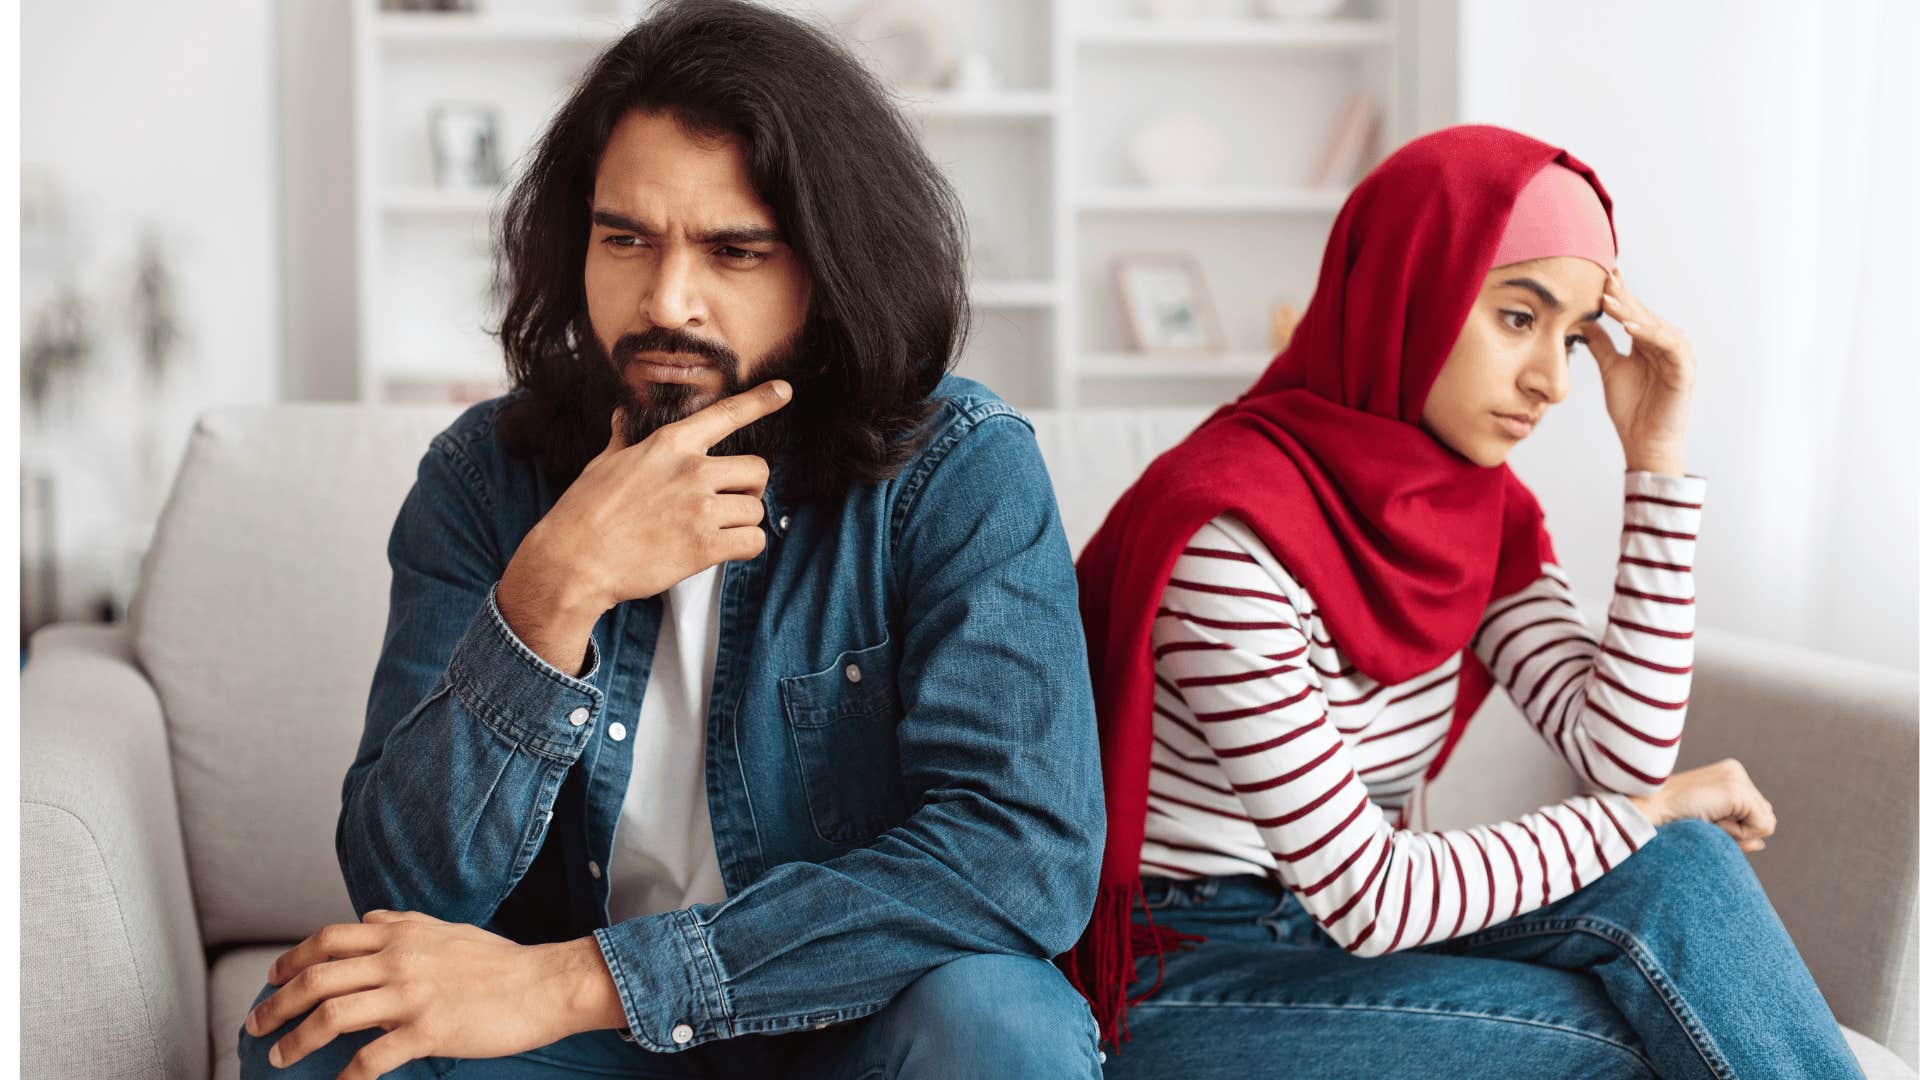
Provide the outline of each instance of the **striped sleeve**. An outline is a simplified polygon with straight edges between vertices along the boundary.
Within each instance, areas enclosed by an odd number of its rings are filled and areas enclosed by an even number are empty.
[[[1156,618],[1153,639],[1158,686],[1182,705],[1194,737],[1219,765],[1230,788],[1210,801],[1205,791],[1156,782],[1149,791],[1149,812],[1191,816],[1201,811],[1252,823],[1268,847],[1284,882],[1329,935],[1351,953],[1371,957],[1475,931],[1570,894],[1628,856],[1654,834],[1650,823],[1624,798],[1614,795],[1575,797],[1507,822],[1465,830],[1421,831],[1396,828],[1369,794],[1362,773],[1391,774],[1391,760],[1364,767],[1330,717],[1320,677],[1307,657],[1307,636],[1282,584],[1228,533],[1211,523],[1197,532],[1177,562]]]
[[[1597,641],[1582,617],[1561,568],[1548,563],[1534,583],[1489,605],[1473,648],[1543,738],[1589,783],[1601,790],[1640,796],[1656,790],[1671,773],[1678,751],[1690,690],[1695,619],[1693,563],[1705,486],[1703,478],[1627,472],[1621,551],[1606,628]]]

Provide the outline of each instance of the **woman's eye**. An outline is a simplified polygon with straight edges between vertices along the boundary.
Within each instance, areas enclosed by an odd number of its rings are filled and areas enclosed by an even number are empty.
[[[1567,350],[1571,353],[1587,343],[1587,339],[1583,336],[1579,335],[1570,335],[1566,340],[1566,344]]]
[[[1533,317],[1530,313],[1504,309],[1501,313],[1503,319],[1508,320],[1507,324],[1511,329],[1520,330],[1526,329],[1532,325]]]

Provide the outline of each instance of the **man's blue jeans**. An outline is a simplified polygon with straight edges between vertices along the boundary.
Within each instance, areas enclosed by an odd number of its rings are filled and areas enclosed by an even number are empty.
[[[881,1011],[869,1017],[815,1031],[771,1036],[748,1035],[700,1045],[680,1053],[658,1055],[626,1042],[611,1031],[585,1033],[512,1058],[463,1060],[429,1057],[387,1075],[408,1080],[494,1080],[602,1076],[683,1080],[696,1077],[814,1077],[844,1080],[903,1077],[954,1078],[1098,1078],[1095,1025],[1085,1002],[1054,966],[1040,959],[983,953],[942,964],[913,981]],[[272,1044],[298,1026],[295,1020],[265,1039],[239,1032],[242,1077],[333,1078],[348,1064],[354,1052],[383,1033],[379,1028],[344,1036],[285,1070],[275,1070],[266,1059]],[[262,1000],[274,989],[269,985],[255,1001]]]
[[[1129,1011],[1130,1040],[1108,1055],[1107,1078],[1298,1076],[1336,1078],[1497,1076],[1505,1080],[1540,1077],[1843,1078],[1861,1075],[1829,1009],[1734,840],[1715,825],[1688,820],[1665,825],[1639,852],[1569,897],[1473,934],[1376,958],[1357,958],[1341,949],[1282,887],[1255,876],[1176,881],[1148,879],[1146,896],[1156,924],[1207,936],[1207,944],[1168,956],[1160,991]],[[1149,982],[1156,975],[1157,963],[1148,957],[1138,969]]]

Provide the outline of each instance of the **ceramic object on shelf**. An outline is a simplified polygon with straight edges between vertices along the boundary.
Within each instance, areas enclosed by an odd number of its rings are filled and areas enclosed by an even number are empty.
[[[1136,174],[1149,187],[1164,188],[1205,186],[1217,178],[1228,157],[1229,147],[1226,138],[1214,124],[1198,113],[1163,113],[1142,126],[1127,140],[1126,155]]]
[[[955,66],[949,79],[949,89],[957,95],[969,97],[986,97],[999,88],[1000,79],[991,58],[983,52],[970,52],[963,55]]]
[[[955,64],[945,27],[930,9],[911,0],[870,0],[853,12],[845,24],[847,36],[857,43],[881,79],[896,90],[917,91],[936,89],[949,78]]]

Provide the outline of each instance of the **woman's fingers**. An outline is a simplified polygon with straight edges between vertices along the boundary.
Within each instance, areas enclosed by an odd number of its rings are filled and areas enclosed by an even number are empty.
[[[1620,271],[1616,267],[1609,275],[1607,287],[1603,294],[1603,306],[1620,308],[1622,321],[1629,320],[1645,324],[1658,321],[1644,303],[1626,287]]]
[[[1588,349],[1595,359],[1603,378],[1621,358],[1622,354],[1618,351],[1608,331],[1596,321],[1584,335]]]

